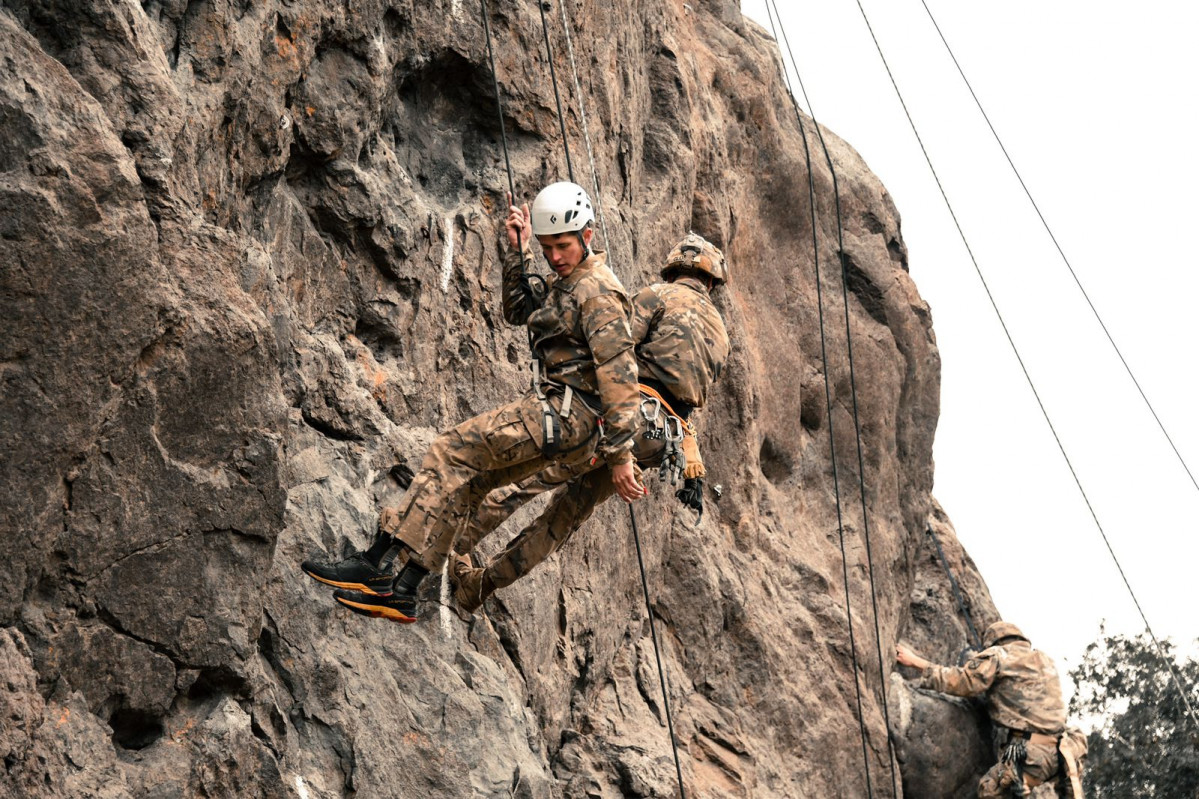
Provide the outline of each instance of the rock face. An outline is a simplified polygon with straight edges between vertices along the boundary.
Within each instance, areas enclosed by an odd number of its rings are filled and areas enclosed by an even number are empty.
[[[498,259],[506,178],[479,8],[460,1],[8,2],[0,10],[0,427],[4,577],[0,582],[0,793],[33,797],[674,796],[675,777],[626,511],[610,502],[556,558],[463,621],[433,578],[420,624],[405,628],[347,615],[297,565],[310,554],[340,555],[369,541],[379,504],[395,502],[435,431],[518,395],[528,375],[523,331],[502,324]],[[661,258],[690,227],[724,247],[735,278],[717,300],[735,340],[732,360],[701,422],[711,484],[724,486],[699,523],[660,486],[638,511],[688,797],[813,797],[889,795],[894,762],[908,796],[965,796],[988,758],[973,710],[909,690],[893,671],[892,647],[903,636],[940,660],[954,659],[966,636],[925,530],[932,518],[980,625],[997,617],[984,586],[930,497],[940,369],[929,310],[909,277],[898,213],[882,186],[848,144],[824,130],[839,189],[848,308],[843,304],[833,177],[807,118],[811,166],[767,36],[728,0],[564,1],[583,94],[573,88],[559,7],[547,8],[577,180],[592,185],[581,117],[587,114],[610,260],[631,291],[654,281]],[[505,0],[491,9],[498,75],[517,190],[525,198],[566,171],[537,7]],[[845,320],[852,336],[862,455],[856,448]],[[830,403],[826,405],[816,259],[823,292]],[[834,487],[842,497],[844,566]]]

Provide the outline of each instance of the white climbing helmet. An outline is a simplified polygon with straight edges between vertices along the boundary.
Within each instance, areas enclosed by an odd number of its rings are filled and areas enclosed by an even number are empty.
[[[558,182],[545,187],[535,198],[531,209],[532,229],[535,236],[582,232],[586,225],[594,220],[594,211],[589,197],[583,187],[571,182]]]

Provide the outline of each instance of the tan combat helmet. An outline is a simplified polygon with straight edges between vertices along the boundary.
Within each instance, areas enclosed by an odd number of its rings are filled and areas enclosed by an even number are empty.
[[[1005,638],[1013,637],[1028,641],[1028,639],[1020,629],[1015,624],[1004,621],[999,621],[990,625],[984,632],[982,643],[985,649],[993,646],[999,641]]]
[[[726,262],[721,250],[696,233],[690,232],[671,251],[660,273],[663,277],[669,279],[671,273],[678,269],[687,269],[702,273],[712,278],[715,286],[725,283],[728,278]]]

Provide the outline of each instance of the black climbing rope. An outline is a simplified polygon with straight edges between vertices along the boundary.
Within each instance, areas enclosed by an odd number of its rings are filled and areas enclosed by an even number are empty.
[[[663,709],[667,724],[678,783],[680,799],[686,799],[677,744],[674,731],[665,671],[662,663],[638,528],[634,510],[630,503],[629,511],[656,663],[663,697]],[[481,0],[482,14],[493,81],[493,85],[499,118],[510,191],[514,203],[516,198],[504,124],[502,107],[495,67],[486,0]],[[556,76],[543,3],[538,2],[557,108],[560,127],[570,180],[575,181]],[[598,180],[588,141],[588,153],[591,160],[592,175],[598,192]],[[571,62],[575,77],[576,89],[581,93],[572,53]],[[598,210],[599,200],[597,195],[595,205]],[[608,238],[605,229],[605,243]],[[566,25],[565,10],[563,20]]]
[[[503,109],[494,57],[490,27],[487,0],[480,0],[482,20],[484,29],[497,111],[497,116],[500,128],[503,152],[511,201],[514,205],[517,200],[517,195],[515,190],[513,173],[510,161],[508,143],[506,135],[506,126],[504,120]],[[518,244],[520,236],[520,231],[518,231]]]
[[[566,163],[570,182],[575,182],[574,175],[561,99],[559,91],[545,12],[545,7],[547,3],[542,0],[535,0],[538,5],[545,44],[548,64],[553,88]]]
[[[612,255],[612,250],[602,203],[600,200],[602,193],[598,173],[596,167],[582,89],[575,60],[569,22],[564,2],[559,2],[559,6],[563,27],[568,57],[575,89],[575,100],[578,109],[591,173],[594,192],[594,206],[602,234],[605,251]]]
[[[861,1],[855,0],[903,110],[961,239],[1009,344],[1078,489],[1129,594],[1181,698],[1196,729],[1199,730],[1199,720],[1178,674],[1174,662],[1169,658],[1147,618],[1061,440],[1018,349],[959,221],[901,92]]]
[[[832,400],[826,341],[826,330],[823,309],[823,298],[817,235],[816,201],[810,152],[805,126],[792,90],[789,76],[780,50],[780,66],[796,116],[803,143],[808,176],[810,222],[812,231],[813,251],[822,362],[826,400],[826,412],[829,428],[830,456],[837,518],[838,533],[843,570],[843,578],[850,650],[854,679],[857,715],[860,735],[867,796],[872,799],[873,793],[869,760],[868,731],[865,724],[850,592],[849,587],[850,583],[837,464]],[[777,44],[778,36],[775,30],[774,13],[768,3],[767,8],[773,33]]]
[[[515,190],[514,177],[511,165],[502,104],[494,56],[489,20],[489,12],[487,0],[480,0],[482,21],[484,30],[491,73],[498,120],[500,128],[503,153],[509,189],[510,206],[517,206],[518,198]],[[546,292],[546,282],[541,276],[530,274],[525,270],[523,228],[517,228],[517,251],[520,255],[521,267],[521,280],[526,291],[533,294],[540,293],[543,297]],[[533,333],[529,329],[528,334],[529,347],[533,350]],[[540,289],[536,290],[532,287],[535,282],[540,284]]]
[[[665,670],[662,663],[650,595],[637,522],[633,505],[628,503],[630,519],[634,539],[654,652],[663,698],[663,709],[667,724],[677,777],[680,799],[686,799],[677,744],[673,728]]]
[[[1087,304],[1151,414],[1193,485],[1199,491],[1199,483],[1157,413],[1087,292],[1017,168],[964,72],[946,38],[926,2],[921,1],[924,8],[981,114],[1034,210]]]
[[[782,20],[779,16],[779,26],[790,60],[813,122],[832,180],[838,240],[838,258],[840,262],[844,323],[851,394],[851,406],[855,437],[864,543],[866,554],[868,580],[874,623],[874,639],[880,678],[880,694],[889,750],[888,757],[894,795],[900,792],[894,743],[892,739],[886,685],[886,669],[882,652],[879,613],[866,494],[865,471],[856,383],[856,376],[849,311],[848,278],[844,242],[838,177],[826,142],[807,93]],[[776,0],[769,0],[777,17],[779,13]]]
[[[930,525],[926,529],[927,535],[933,543],[940,562],[950,583],[951,589],[961,615],[967,626],[971,644],[977,650],[981,650],[981,639],[975,627],[965,604],[963,596],[958,583],[954,576],[937,536]]]
[[[848,278],[843,236],[843,224],[840,205],[839,180],[824,137],[805,87],[775,0],[769,0],[775,15],[779,17],[779,28],[800,88],[808,107],[832,180],[838,239],[837,243],[841,272],[841,280],[848,367],[850,380],[852,416],[854,427],[864,544],[866,553],[867,573],[874,623],[874,639],[880,679],[880,695],[889,748],[888,755],[892,788],[895,795],[900,792],[894,744],[891,733],[886,685],[887,672],[882,653],[880,621],[866,495],[865,471],[858,401],[856,387],[856,378],[849,310]]]

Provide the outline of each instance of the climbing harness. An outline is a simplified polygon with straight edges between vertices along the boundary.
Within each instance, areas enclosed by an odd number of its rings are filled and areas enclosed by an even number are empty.
[[[976,651],[982,649],[982,641],[967,609],[958,582],[955,578],[939,541],[931,525],[926,527],[926,532],[929,538],[933,543],[940,562],[950,583],[951,589],[961,616],[965,622],[970,638],[970,642],[974,647]]]
[[[694,435],[694,431],[683,418],[679,416],[660,394],[651,387],[641,384],[642,397],[640,411],[645,427],[644,438],[650,440],[659,440],[664,442],[662,461],[659,467],[659,482],[665,483],[669,480],[671,486],[676,485],[687,469],[687,458],[684,449],[684,439],[687,434]]]
[[[629,511],[653,646],[663,697],[663,704],[677,776],[680,799],[686,798],[670,706],[665,672],[661,659],[639,534],[633,507],[630,502]],[[609,238],[600,201],[601,192],[583,102],[583,95],[578,76],[565,8],[560,5],[570,61],[595,192],[594,208],[603,233],[605,250],[609,248]],[[516,197],[503,116],[503,111],[495,65],[487,1],[480,0],[501,134],[510,195],[514,204]],[[534,357],[534,384],[538,399],[542,406],[543,447],[557,447],[560,455],[561,437],[561,420],[546,397],[542,385],[539,361]],[[544,36],[554,89],[568,172],[573,183],[573,165],[570,158],[564,119],[543,6],[539,1]],[[540,281],[540,300],[544,300],[549,291],[545,280],[523,271],[523,244],[518,230],[518,247],[522,260],[522,278],[528,290],[533,291],[533,281]],[[578,393],[566,385],[560,417],[568,417],[573,394]],[[670,436],[677,436],[677,442],[668,437],[668,444],[682,442],[683,423],[680,419],[677,426],[671,430]],[[604,420],[597,417],[597,430],[601,440],[604,433]],[[684,470],[682,450],[678,447],[679,474]],[[532,351],[533,339],[530,330],[529,341]]]
[[[950,201],[883,51],[861,1],[855,0],[902,108],[971,262],[1030,389],[1100,535],[1142,620],[1177,691],[1195,728],[1199,731],[1199,719],[1183,685],[1175,664],[1165,651],[1149,622],[1088,496],[1024,361],[989,286]]]
[[[869,764],[868,733],[865,723],[849,586],[848,556],[846,549],[833,424],[833,411],[829,372],[817,235],[816,202],[811,156],[806,131],[780,48],[780,65],[792,102],[803,143],[808,175],[808,182],[822,359],[826,399],[826,414],[829,425],[830,456],[836,505],[851,659],[853,664],[857,710],[867,793],[868,797],[874,797]],[[877,604],[875,596],[865,500],[864,468],[862,460],[852,356],[849,360],[855,427],[857,435],[864,536],[866,547],[872,600],[874,604],[876,648],[878,652],[880,683],[886,673],[882,660]],[[898,796],[899,792],[887,705],[885,683],[881,690],[888,746],[888,759],[891,770],[893,795]],[[841,225],[839,193],[835,171],[825,145],[825,155],[833,180],[838,226],[838,253],[841,257],[843,288],[846,281]],[[774,19],[777,15],[779,29],[783,29],[783,41],[791,51],[776,3],[771,0],[767,5],[772,31],[775,35],[776,44],[780,41]],[[851,346],[847,298],[846,301],[846,331],[847,345]],[[822,144],[823,137],[813,115],[813,121]],[[798,78],[799,72],[792,53],[791,60]]]

